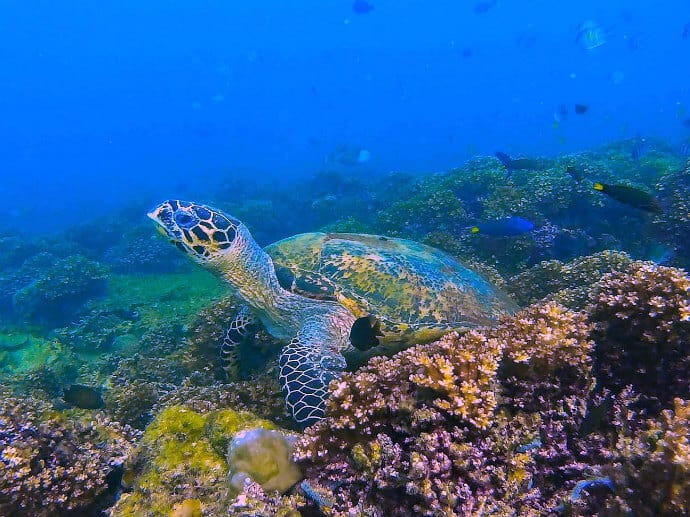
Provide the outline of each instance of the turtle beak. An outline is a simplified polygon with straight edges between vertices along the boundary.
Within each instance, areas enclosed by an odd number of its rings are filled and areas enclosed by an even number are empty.
[[[154,221],[154,222],[158,223],[160,222],[158,217],[159,209],[158,207],[152,210],[147,213],[147,217],[148,217]]]
[[[155,208],[147,213],[147,217],[156,223],[156,230],[162,235],[166,237],[170,237],[170,233],[168,228],[161,216],[164,211],[163,207],[159,205]]]

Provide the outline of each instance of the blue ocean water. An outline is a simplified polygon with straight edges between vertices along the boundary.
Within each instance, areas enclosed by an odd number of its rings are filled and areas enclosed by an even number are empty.
[[[226,1],[152,2],[3,2],[0,23],[0,147],[4,216],[0,226],[35,234],[54,230],[128,205],[151,205],[164,197],[208,196],[207,186],[232,178],[286,183],[313,175],[337,145],[359,145],[372,153],[365,173],[382,174],[395,170],[419,174],[449,169],[476,155],[492,155],[495,150],[545,156],[583,150],[639,134],[676,143],[688,137],[689,129],[681,123],[690,115],[690,73],[688,69],[690,6],[686,0],[660,2],[592,1],[567,2],[500,0],[493,2],[470,1],[372,0],[373,11],[356,13],[351,1],[251,2]],[[581,32],[584,23],[592,23],[604,43],[590,49]],[[577,103],[589,106],[581,117],[572,110]]]

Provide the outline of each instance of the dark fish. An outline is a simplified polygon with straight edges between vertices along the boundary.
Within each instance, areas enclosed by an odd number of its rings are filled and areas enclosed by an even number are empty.
[[[471,57],[473,54],[473,49],[470,47],[466,47],[462,49],[461,54],[462,58],[466,59]]]
[[[532,170],[540,168],[541,165],[539,161],[527,158],[512,159],[508,155],[500,151],[495,153],[496,159],[497,157],[509,172],[515,170]]]
[[[689,118],[685,118],[682,122],[682,125],[685,127],[690,129],[690,117],[687,117]]]
[[[615,200],[641,210],[653,213],[662,213],[663,209],[658,199],[654,196],[643,190],[626,185],[613,185],[595,182],[593,186],[594,189],[603,193]]]
[[[374,6],[365,0],[355,0],[352,6],[353,11],[358,14],[366,14],[370,12],[374,9]]]
[[[688,39],[686,38],[690,37],[690,22],[689,22],[685,24],[682,31],[681,36],[683,39]]]
[[[101,395],[100,391],[88,386],[75,384],[73,384],[64,391],[63,399],[70,405],[83,409],[98,409],[104,406],[104,402]]]
[[[350,341],[353,346],[361,351],[365,351],[380,344],[378,337],[384,335],[381,330],[381,325],[379,320],[374,316],[369,316],[361,317],[356,320],[352,326],[350,334]]]
[[[493,0],[489,1],[480,1],[474,5],[473,10],[475,14],[483,14],[487,12],[493,8],[496,4],[498,0]]]
[[[494,236],[516,236],[530,231],[534,229],[534,224],[529,220],[516,216],[512,216],[507,218],[480,223],[470,228],[471,233],[476,234],[480,234]]]
[[[580,182],[585,178],[584,173],[581,169],[571,165],[566,166],[566,171],[576,182]]]
[[[585,114],[588,110],[589,109],[588,105],[580,104],[575,104],[575,113],[580,115]]]

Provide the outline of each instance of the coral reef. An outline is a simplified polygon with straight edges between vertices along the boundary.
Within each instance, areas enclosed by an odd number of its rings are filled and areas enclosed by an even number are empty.
[[[595,326],[592,336],[597,344],[594,351],[594,373],[601,388],[607,388],[617,393],[630,384],[653,413],[662,408],[671,408],[674,398],[690,399],[690,281],[684,271],[674,268],[638,262],[630,266],[627,272],[606,274],[592,291],[592,305],[588,308],[589,319]]]
[[[476,509],[494,490],[489,479],[520,477],[521,460],[509,454],[507,460],[485,456],[482,451],[463,445],[481,438],[487,447],[494,442],[486,431],[495,420],[497,381],[496,374],[502,350],[500,341],[472,330],[462,337],[452,334],[435,343],[403,351],[390,359],[376,358],[356,373],[348,374],[333,384],[328,418],[307,429],[304,437],[297,446],[296,457],[302,461],[310,484],[332,488],[337,501],[332,512],[346,512],[352,504],[355,511],[371,515],[410,515],[437,514]],[[510,435],[519,441],[520,431]],[[502,507],[511,503],[505,492],[506,500]]]
[[[127,274],[146,273],[160,273],[184,271],[190,267],[189,261],[166,245],[166,243],[150,231],[149,224],[142,226],[137,226],[129,230],[117,240],[115,244],[106,251],[103,256],[103,261],[110,265],[114,272]]]
[[[687,400],[675,398],[672,409],[664,410],[659,419],[647,421],[641,432],[625,434],[617,443],[617,451],[620,455],[615,466],[606,469],[614,486],[622,488],[615,495],[606,501],[606,510],[609,514],[626,515],[684,515],[690,506],[690,404]]]
[[[106,492],[117,490],[122,465],[132,448],[137,434],[127,427],[122,427],[95,414],[91,418],[81,420],[50,411],[48,407],[34,400],[2,396],[0,400],[0,502],[0,512],[4,515],[25,515],[50,516],[78,510],[85,512],[107,502],[101,498]]]
[[[0,236],[0,382],[13,388],[0,393],[0,515],[53,515],[94,513],[113,503],[125,461],[138,435],[130,426],[147,432],[124,475],[128,492],[112,511],[114,515],[326,515],[596,514],[681,515],[690,505],[688,444],[690,439],[690,283],[683,270],[636,261],[632,257],[685,267],[690,266],[690,163],[651,139],[645,156],[631,159],[632,139],[586,153],[536,160],[535,170],[506,171],[494,157],[479,157],[449,171],[421,177],[398,172],[379,176],[325,168],[306,184],[270,185],[224,179],[202,198],[244,200],[223,208],[246,221],[263,244],[303,231],[369,232],[414,239],[445,250],[483,272],[527,308],[492,329],[479,329],[405,351],[391,358],[377,358],[333,384],[328,419],[307,429],[296,450],[307,479],[283,495],[238,474],[234,487],[228,474],[248,471],[229,467],[227,446],[242,430],[293,426],[276,379],[276,342],[262,330],[243,352],[241,378],[228,383],[218,362],[218,346],[238,307],[223,285],[153,235],[140,206],[85,222],[56,236]],[[656,194],[665,210],[652,216],[594,192],[592,181],[628,184]],[[73,383],[103,387],[104,411],[61,410],[63,389]],[[469,225],[511,215],[530,218],[536,229],[518,236],[471,235]]]
[[[227,515],[233,517],[265,516],[278,517],[299,517],[302,515],[298,509],[307,505],[303,496],[297,494],[284,497],[277,495],[269,495],[265,493],[261,486],[255,482],[250,482],[244,486],[241,492],[230,505]]]
[[[502,321],[496,328],[451,334],[437,342],[409,349],[388,359],[374,357],[367,366],[332,383],[327,418],[307,429],[296,450],[309,489],[333,494],[327,505],[317,505],[326,515],[459,515],[485,513],[510,514],[608,514],[677,515],[688,505],[688,392],[688,278],[682,270],[633,261],[626,272],[607,273],[593,288],[587,311],[574,311],[552,301],[535,304]],[[572,271],[588,280],[607,258],[596,257]]]

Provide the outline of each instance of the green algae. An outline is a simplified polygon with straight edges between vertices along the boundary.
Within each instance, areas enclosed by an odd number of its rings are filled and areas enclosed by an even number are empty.
[[[181,406],[171,406],[161,411],[146,429],[140,443],[138,457],[125,473],[124,482],[132,486],[132,492],[121,499],[113,510],[113,516],[169,515],[177,504],[190,499],[198,499],[205,509],[217,508],[219,512],[239,493],[229,485],[227,478],[228,466],[225,454],[229,440],[240,431],[253,428],[276,429],[275,425],[246,412],[239,412],[229,409],[219,410],[202,414]]]

